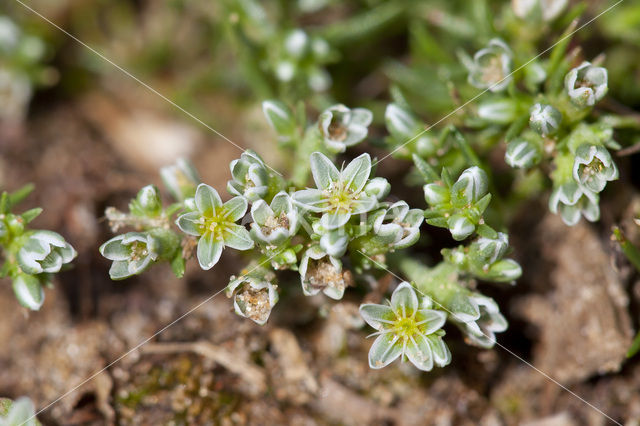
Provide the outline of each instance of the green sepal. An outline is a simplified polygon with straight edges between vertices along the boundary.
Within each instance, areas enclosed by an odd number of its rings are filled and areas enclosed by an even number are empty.
[[[496,239],[498,237],[498,233],[494,229],[489,226],[485,224],[480,224],[476,229],[477,234],[481,237],[492,239]]]
[[[484,212],[490,203],[492,195],[489,193],[483,197],[475,203],[475,205],[481,215]]]

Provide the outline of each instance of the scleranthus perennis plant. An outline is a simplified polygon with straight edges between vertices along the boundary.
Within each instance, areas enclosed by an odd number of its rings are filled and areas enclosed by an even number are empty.
[[[53,274],[60,272],[77,256],[76,250],[57,233],[47,230],[37,230],[29,229],[28,225],[42,212],[42,208],[34,208],[18,214],[12,212],[15,206],[27,197],[33,189],[33,185],[28,185],[12,193],[2,192],[0,199],[0,244],[2,251],[4,263],[0,272],[0,276],[11,278],[15,295],[21,305],[32,310],[39,310],[44,302],[45,296],[43,287],[50,287]]]
[[[238,275],[231,277],[226,290],[237,314],[261,325],[266,323],[279,300],[279,292],[299,285],[303,295],[341,300],[351,287],[374,281],[392,269],[412,279],[397,286],[388,304],[363,304],[360,309],[364,319],[379,331],[369,357],[371,368],[381,368],[401,356],[423,371],[448,364],[451,359],[442,328],[447,321],[460,328],[472,344],[488,348],[508,325],[495,302],[475,289],[476,281],[513,282],[521,273],[519,265],[508,257],[508,236],[487,226],[484,215],[492,198],[489,175],[479,166],[467,166],[454,181],[447,166],[440,170],[414,155],[415,164],[422,175],[428,207],[426,211],[403,200],[388,201],[392,186],[385,177],[375,177],[371,154],[363,153],[349,161],[337,162],[336,155],[365,140],[373,114],[365,109],[334,105],[320,112],[316,121],[308,123],[304,114],[294,114],[289,106],[279,101],[265,101],[262,109],[285,151],[305,160],[294,163],[288,178],[272,170],[256,152],[247,151],[231,163],[226,202],[216,189],[198,180],[194,167],[184,160],[163,169],[161,175],[176,203],[165,206],[155,185],[143,188],[130,204],[128,213],[108,207],[107,214],[113,229],[132,228],[104,243],[100,252],[113,262],[110,273],[117,280],[141,273],[155,263],[169,262],[177,276],[183,275],[186,260],[195,256],[201,269],[213,269],[226,249],[242,252],[247,264]],[[447,228],[457,241],[474,240],[455,249],[443,250],[443,261],[428,268],[405,250],[419,242],[425,217],[428,224]],[[299,283],[292,281],[286,270],[297,272]],[[448,132],[459,138],[454,128]]]

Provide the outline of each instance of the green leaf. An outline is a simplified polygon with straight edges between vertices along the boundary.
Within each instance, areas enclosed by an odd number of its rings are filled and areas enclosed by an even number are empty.
[[[28,210],[21,214],[21,216],[25,223],[26,224],[30,223],[32,221],[38,216],[42,213],[43,209],[39,207],[38,207]]]
[[[626,355],[628,359],[632,357],[640,351],[640,332],[639,332],[634,339]]]
[[[186,267],[186,263],[184,258],[182,256],[182,252],[178,250],[178,253],[173,259],[171,262],[171,268],[174,274],[177,278],[182,278],[184,275]]]
[[[438,175],[434,169],[423,159],[417,155],[413,154],[412,158],[417,169],[424,178],[426,183],[431,183],[439,179]]]
[[[10,209],[18,204],[24,200],[36,187],[30,183],[25,185],[19,189],[8,195],[8,202],[7,209],[11,210]]]

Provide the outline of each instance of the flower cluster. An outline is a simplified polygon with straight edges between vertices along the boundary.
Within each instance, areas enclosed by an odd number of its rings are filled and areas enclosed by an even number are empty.
[[[30,230],[27,225],[42,212],[42,208],[35,208],[19,214],[12,213],[13,207],[25,198],[32,190],[33,186],[26,186],[13,193],[3,192],[0,201],[0,245],[3,250],[5,262],[0,272],[3,277],[10,277],[13,282],[13,290],[20,304],[32,310],[38,310],[44,302],[45,297],[43,287],[51,285],[52,275],[61,271],[77,256],[75,249],[58,233],[46,230]]]
[[[504,43],[493,40],[489,47],[479,51],[474,58],[473,66],[467,65],[470,69],[469,81],[473,86],[498,92],[512,79],[522,76],[526,91],[515,89],[510,93],[493,95],[483,101],[478,109],[479,126],[505,127],[504,139],[507,143],[504,162],[515,168],[526,169],[538,166],[549,174],[553,187],[549,202],[549,209],[554,213],[559,213],[566,224],[575,225],[583,215],[589,221],[599,220],[599,194],[608,182],[618,178],[618,170],[608,149],[619,147],[613,139],[613,129],[610,121],[598,119],[588,125],[584,120],[598,101],[602,100],[608,90],[608,74],[606,69],[586,61],[571,69],[567,61],[532,62],[523,65],[527,71],[513,76],[509,75],[509,49]],[[513,2],[515,13],[521,17],[542,13],[543,20],[550,21],[566,6],[566,2]],[[554,49],[553,56],[560,59],[566,45]],[[498,77],[504,78],[501,84],[495,84]],[[530,127],[524,127],[525,116],[528,120]]]
[[[286,104],[276,101],[265,101],[262,110],[284,148],[300,159],[293,166],[291,181],[274,172],[255,151],[246,151],[230,164],[231,178],[227,185],[228,198],[225,202],[215,188],[199,181],[194,167],[184,160],[162,169],[162,179],[176,202],[166,207],[162,204],[157,188],[151,185],[143,188],[129,205],[129,213],[107,208],[107,215],[114,230],[124,227],[134,228],[102,244],[101,253],[113,262],[110,272],[112,279],[122,279],[142,272],[155,263],[167,260],[179,277],[184,271],[185,263],[194,253],[201,269],[209,270],[218,263],[225,248],[246,252],[249,261],[239,274],[231,277],[226,290],[237,314],[261,325],[267,322],[289,275],[279,274],[286,270],[298,273],[302,295],[308,296],[324,295],[330,299],[341,300],[350,287],[362,281],[371,281],[386,269],[386,264],[397,265],[414,283],[403,283],[395,290],[388,305],[363,304],[360,309],[363,319],[377,329],[378,336],[370,352],[371,368],[381,368],[400,356],[408,358],[417,368],[427,371],[450,362],[451,356],[443,338],[443,326],[448,319],[463,330],[471,343],[486,346],[495,340],[494,333],[505,330],[506,322],[490,299],[470,289],[472,280],[511,282],[521,274],[517,262],[505,258],[508,242],[506,234],[496,232],[484,224],[483,214],[491,198],[488,175],[478,166],[466,168],[454,183],[444,166],[439,178],[431,166],[416,155],[414,161],[427,180],[425,194],[430,208],[426,211],[410,206],[405,200],[387,201],[391,186],[385,178],[373,176],[373,160],[366,152],[345,163],[336,164],[335,156],[366,138],[373,114],[365,109],[335,105],[321,112],[315,122],[307,123],[304,114],[294,114]],[[468,246],[445,251],[441,265],[415,274],[415,268],[405,268],[407,258],[402,251],[418,242],[425,216],[427,223],[448,228],[456,239],[462,240],[477,232],[479,237]],[[387,118],[406,133],[417,127],[408,113],[387,110]],[[449,275],[438,273],[446,267]]]

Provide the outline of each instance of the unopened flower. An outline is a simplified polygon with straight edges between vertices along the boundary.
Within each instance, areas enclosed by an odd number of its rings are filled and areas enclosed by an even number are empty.
[[[311,296],[317,294],[321,291],[329,297],[338,300],[342,298],[346,287],[350,284],[350,273],[342,270],[342,265],[339,260],[329,255],[318,246],[311,246],[303,255],[299,268],[303,292],[307,296]]]
[[[32,233],[25,242],[18,252],[17,258],[20,268],[27,274],[54,273],[59,272],[62,266],[72,261],[78,254],[71,245],[65,241],[63,237],[55,232],[44,230],[39,230]]]
[[[263,277],[251,276],[232,277],[226,291],[227,297],[233,297],[234,309],[237,314],[243,317],[248,318],[260,325],[266,324],[272,310],[279,298],[276,285],[271,281],[275,278],[273,272],[267,272]]]
[[[338,153],[344,152],[346,148],[356,144],[365,139],[368,133],[368,126],[371,124],[373,116],[369,110],[362,108],[358,108],[350,109],[341,104],[330,107],[322,112],[319,118],[319,125],[323,138],[325,146],[333,152]]]
[[[244,197],[251,203],[267,195],[269,182],[269,172],[264,162],[258,154],[251,150],[246,150],[241,156],[241,158],[233,160],[230,164],[232,179],[227,182],[227,189],[231,194]]]
[[[200,179],[196,170],[192,163],[185,159],[179,158],[174,165],[164,167],[160,169],[160,174],[164,184],[172,196],[178,201],[182,201],[187,198],[193,197],[197,186],[200,182]]]
[[[512,282],[521,276],[522,270],[519,264],[515,261],[511,259],[502,259],[508,248],[508,235],[501,232],[497,232],[495,238],[480,237],[469,246],[467,257],[470,271],[475,277],[486,280],[497,282]]]
[[[283,191],[275,195],[270,205],[263,200],[258,200],[252,205],[251,214],[253,221],[251,225],[251,234],[256,240],[268,245],[277,245],[294,236],[298,229],[299,225],[299,215],[289,195]]]
[[[474,55],[473,62],[469,71],[468,81],[473,86],[480,89],[487,89],[493,92],[499,92],[506,89],[511,80],[511,71],[512,53],[508,46],[500,39],[494,38],[489,43],[487,47],[480,50]]]
[[[478,201],[488,193],[488,177],[485,171],[475,165],[463,171],[452,187],[451,192],[451,198],[454,205],[464,205]]]
[[[411,112],[396,104],[392,103],[387,106],[385,113],[385,120],[387,129],[396,142],[398,151],[402,151],[406,149],[413,151],[422,157],[428,157],[435,154],[439,146],[432,136],[424,131],[424,127]]]
[[[159,243],[151,234],[144,232],[130,232],[115,237],[104,243],[99,250],[102,255],[113,262],[109,272],[111,279],[116,280],[121,280],[140,273],[147,269],[152,263],[158,259]]]
[[[195,196],[196,211],[185,213],[178,218],[176,223],[181,230],[187,234],[199,237],[197,248],[197,255],[201,268],[207,270],[212,268],[218,261],[225,246],[238,250],[247,250],[253,247],[254,243],[249,233],[245,227],[235,223],[245,215],[248,205],[247,200],[242,197],[234,197],[223,204],[216,190],[207,184],[200,184],[197,188]]]
[[[491,348],[496,342],[495,333],[503,332],[508,328],[508,324],[504,316],[500,313],[499,308],[494,300],[478,293],[470,293],[468,294],[459,294],[457,297],[458,301],[451,306],[460,306],[451,312],[451,318],[460,328],[467,338],[470,344],[485,348]]]
[[[322,250],[330,256],[336,258],[340,258],[345,254],[350,238],[345,228],[327,229],[323,226],[322,221],[315,221],[312,225],[313,232],[315,237],[319,236],[319,245]]]
[[[157,217],[162,211],[162,204],[158,190],[154,185],[147,185],[140,190],[135,198],[129,205],[130,210],[133,215],[138,216]]]
[[[23,273],[21,273],[14,277],[12,284],[15,296],[20,304],[25,307],[32,310],[39,310],[44,302],[45,297],[41,282],[36,276]]]
[[[368,181],[368,182],[365,186],[364,191],[367,195],[371,195],[375,197],[379,202],[386,198],[390,191],[390,185],[387,179],[381,177],[377,177]]]
[[[269,124],[276,132],[280,140],[286,142],[290,140],[296,131],[297,125],[293,113],[285,103],[275,100],[267,100],[262,103],[262,110]]]
[[[425,198],[430,207],[424,214],[427,223],[449,229],[454,239],[463,240],[472,234],[481,222],[482,215],[487,206],[491,196],[488,192],[488,175],[476,165],[463,171],[456,182],[449,189],[443,182],[433,182],[424,186]]]
[[[343,170],[339,171],[329,158],[318,152],[314,152],[310,158],[312,174],[317,188],[298,191],[293,194],[293,200],[304,210],[323,214],[322,219],[322,226],[327,230],[332,230],[344,226],[352,216],[372,210],[377,204],[377,197],[367,194],[364,190],[371,172],[371,160],[369,154],[363,154],[350,162]]]
[[[441,366],[447,365],[451,360],[451,355],[448,348],[442,338],[445,332],[441,329],[446,320],[446,314],[442,311],[431,309],[431,299],[425,296],[421,304],[412,286],[406,282],[402,282],[393,293],[390,301],[387,305],[373,304],[364,304],[360,306],[360,314],[369,325],[378,331],[372,335],[377,336],[369,352],[369,366],[374,369],[383,368],[401,356],[403,360],[407,357],[419,370],[430,371],[434,365]]]
[[[595,105],[595,103],[602,99],[606,94],[608,90],[608,74],[606,68],[594,66],[589,62],[585,61],[579,66],[569,71],[565,78],[565,89],[572,102],[577,106],[583,108]]]
[[[393,242],[390,247],[396,249],[406,248],[416,243],[420,235],[419,228],[424,219],[423,211],[419,209],[410,209],[408,205],[405,201],[399,201],[390,206],[376,217],[373,224],[373,230],[375,234],[383,236],[393,236]]]
[[[530,118],[529,122],[530,126],[534,131],[543,136],[551,135],[557,132],[560,127],[562,120],[562,115],[559,110],[552,106],[547,104],[536,103],[530,110]]]
[[[576,151],[576,155],[573,167],[573,176],[576,181],[591,191],[597,193],[603,190],[607,182],[618,179],[619,175],[618,169],[613,160],[609,152],[604,146],[596,145],[582,144]]]
[[[555,214],[560,214],[563,220],[567,225],[572,226],[578,223],[581,216],[592,222],[596,221],[600,218],[599,201],[598,193],[594,193],[572,181],[555,188],[552,193],[549,200],[549,210]]]
[[[505,162],[510,166],[516,168],[529,168],[539,163],[542,158],[542,153],[540,147],[527,139],[521,138],[516,138],[508,143],[505,154]]]

